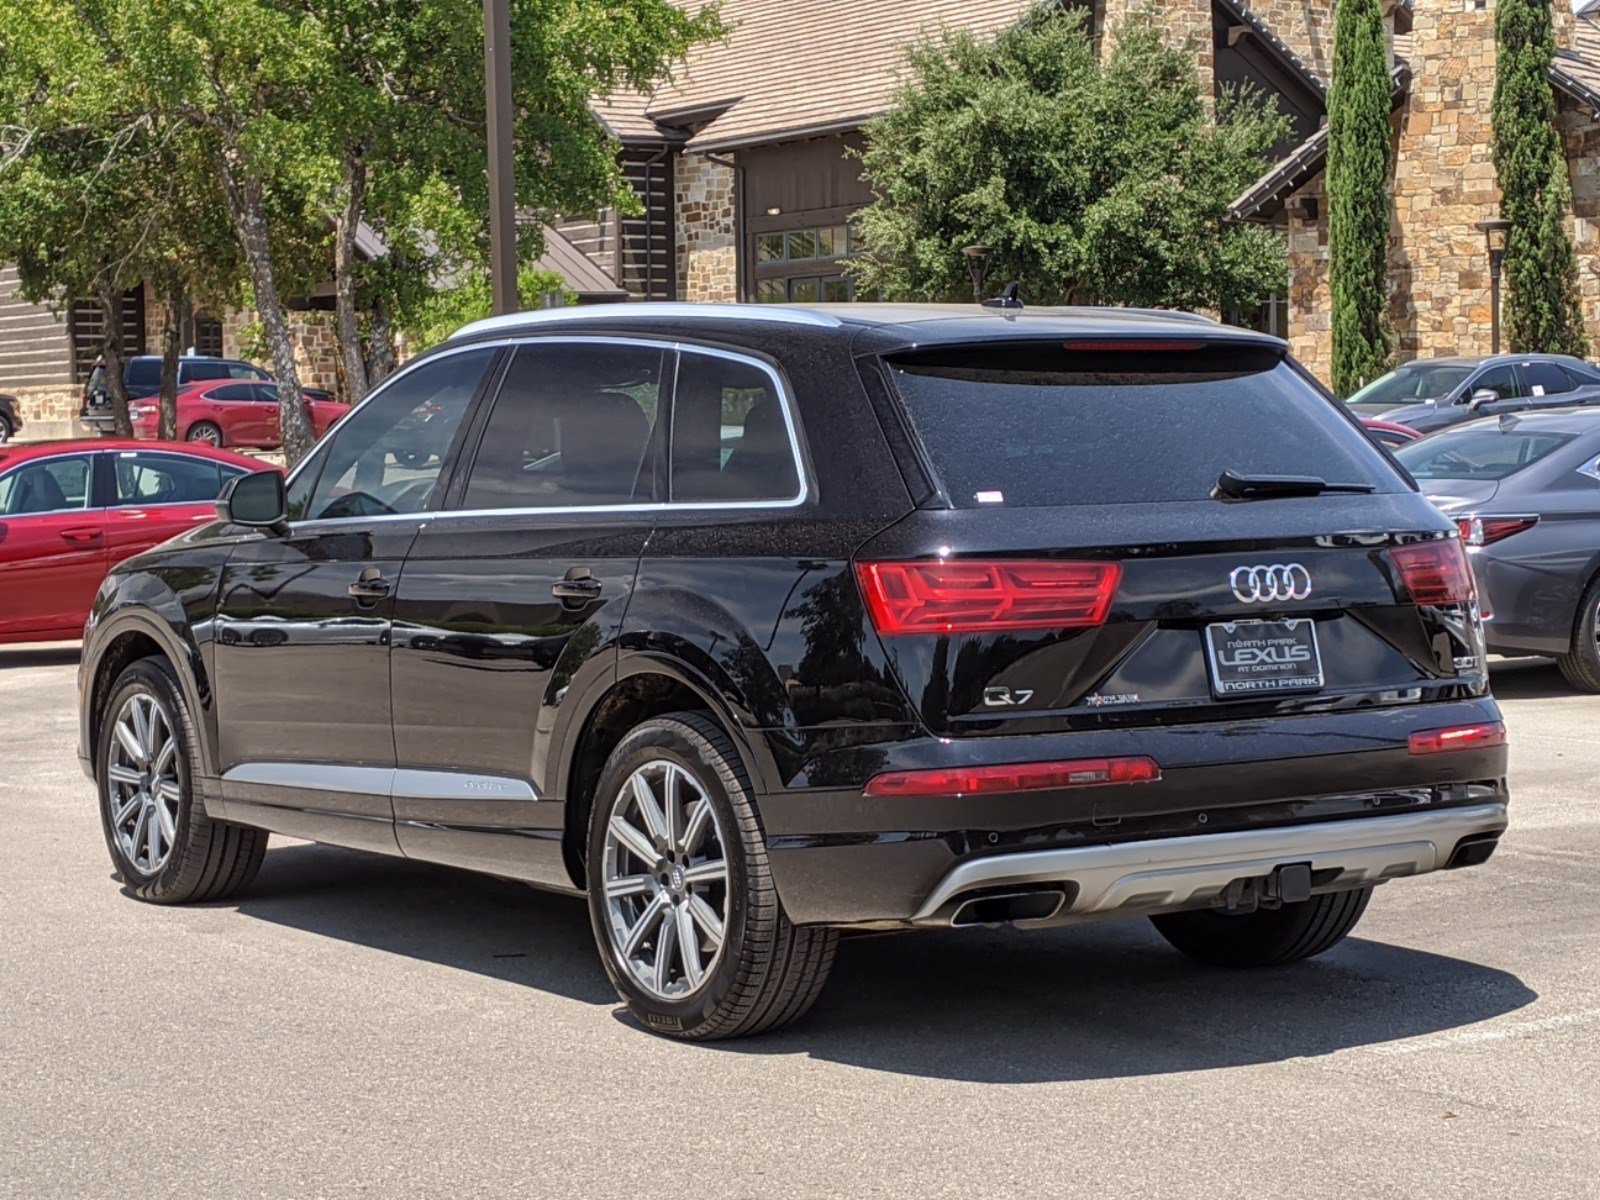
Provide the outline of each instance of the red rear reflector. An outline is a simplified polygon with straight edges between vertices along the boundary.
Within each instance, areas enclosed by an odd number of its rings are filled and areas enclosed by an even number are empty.
[[[974,633],[1029,629],[1067,629],[1103,625],[1120,579],[1120,564],[1091,562],[942,560],[938,561],[858,563],[857,573],[872,622],[880,634],[947,633]]]
[[[1019,764],[930,769],[883,773],[871,779],[864,790],[866,796],[942,796],[1007,793],[1024,791],[1151,782],[1162,778],[1158,763],[1147,757],[1122,757]]]
[[[1485,748],[1506,744],[1506,729],[1500,721],[1413,732],[1409,739],[1409,750],[1412,755],[1427,755],[1459,750]]]
[[[1477,547],[1489,545],[1531,528],[1538,523],[1539,517],[1535,515],[1521,516],[1465,516],[1457,518],[1456,522],[1463,542],[1468,546]]]
[[[1470,567],[1460,540],[1451,538],[1396,547],[1388,552],[1414,602],[1420,605],[1466,604],[1475,599],[1476,591]]]
[[[1150,340],[1130,339],[1126,340],[1075,340],[1064,343],[1064,349],[1076,351],[1103,352],[1182,352],[1199,350],[1206,344],[1201,341]]]

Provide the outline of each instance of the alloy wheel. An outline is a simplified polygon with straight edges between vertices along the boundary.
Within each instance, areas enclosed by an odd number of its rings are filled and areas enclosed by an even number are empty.
[[[177,773],[178,743],[170,717],[151,693],[137,692],[129,697],[115,718],[108,752],[105,783],[112,828],[122,854],[141,874],[154,875],[166,864],[176,840],[178,815],[182,792]]]
[[[701,785],[687,770],[668,760],[654,760],[633,771],[614,798],[607,821],[601,866],[607,929],[613,952],[639,987],[659,999],[680,1000],[694,992],[713,971],[723,948],[728,914],[728,874],[724,837],[714,806]]]

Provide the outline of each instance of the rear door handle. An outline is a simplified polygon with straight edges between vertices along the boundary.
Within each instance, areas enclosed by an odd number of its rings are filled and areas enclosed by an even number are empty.
[[[356,581],[350,583],[347,588],[348,595],[359,600],[375,600],[386,596],[391,590],[391,582],[384,577],[378,567],[370,567],[363,570]]]
[[[102,529],[91,527],[75,527],[61,530],[60,535],[63,541],[76,545],[94,545],[103,540],[104,534]]]
[[[602,590],[601,581],[592,577],[590,569],[582,567],[573,567],[567,571],[563,579],[552,585],[552,595],[565,601],[589,601],[598,597]]]

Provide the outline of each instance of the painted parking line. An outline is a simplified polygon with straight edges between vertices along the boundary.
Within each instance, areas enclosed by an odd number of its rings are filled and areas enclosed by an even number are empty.
[[[1385,1055],[1400,1055],[1508,1040],[1552,1030],[1600,1023],[1600,1007],[1577,1012],[1484,1028],[1471,1028],[1431,1037],[1386,1045],[1367,1047],[1367,1052]]]

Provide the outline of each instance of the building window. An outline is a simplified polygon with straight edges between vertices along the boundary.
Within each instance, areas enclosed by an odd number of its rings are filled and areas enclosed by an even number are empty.
[[[221,319],[205,316],[196,316],[194,320],[194,353],[199,356],[219,358],[223,356],[223,332]]]
[[[837,269],[854,248],[851,230],[846,223],[760,234],[755,239],[755,299],[765,303],[805,303],[850,301],[855,298],[854,283]]]
[[[1240,309],[1228,310],[1225,323],[1282,338],[1288,337],[1288,303],[1285,293],[1274,292],[1261,304],[1253,309]]]
[[[68,312],[68,323],[72,354],[74,382],[81,383],[87,380],[102,349],[104,330],[102,311],[97,301],[81,300],[73,302]],[[144,293],[142,287],[125,292],[122,301],[122,351],[126,358],[146,353]]]

